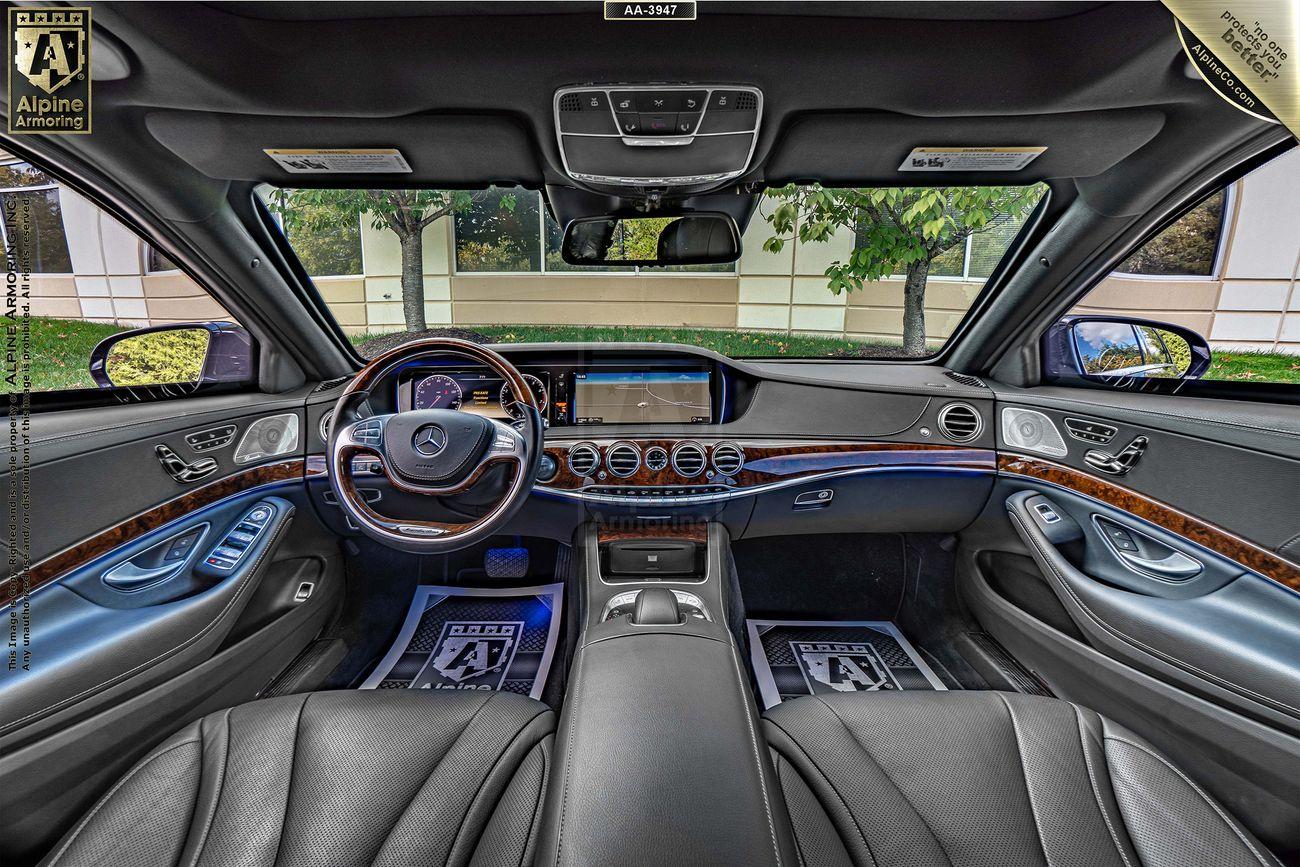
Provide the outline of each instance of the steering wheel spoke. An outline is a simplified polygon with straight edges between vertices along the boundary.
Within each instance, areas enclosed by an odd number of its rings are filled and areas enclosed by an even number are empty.
[[[378,415],[358,420],[343,426],[337,433],[337,447],[348,447],[366,451],[382,457],[383,430],[386,423],[393,415]]]

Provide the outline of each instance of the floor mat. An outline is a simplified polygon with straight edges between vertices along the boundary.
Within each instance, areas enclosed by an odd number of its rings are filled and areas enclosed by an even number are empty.
[[[770,708],[787,699],[803,695],[884,690],[945,690],[945,686],[893,623],[882,621],[809,621],[747,620],[752,662],[765,708]]]
[[[377,667],[359,688],[468,689],[506,691],[540,699],[556,648],[560,624],[563,583],[520,588],[478,588],[423,586],[418,587],[396,641]]]

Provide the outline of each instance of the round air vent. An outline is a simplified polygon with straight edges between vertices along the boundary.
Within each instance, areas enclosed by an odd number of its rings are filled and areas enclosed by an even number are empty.
[[[940,430],[948,439],[957,442],[967,442],[976,438],[982,430],[983,424],[982,418],[974,408],[964,403],[950,403],[942,408],[938,414],[937,423]]]
[[[644,464],[647,469],[656,472],[666,469],[669,465],[669,457],[668,452],[663,448],[658,446],[654,446],[646,450],[644,457]]]
[[[711,457],[713,468],[719,473],[725,476],[732,476],[739,472],[743,465],[745,457],[744,452],[739,446],[733,443],[726,442],[714,446]]]
[[[699,444],[692,442],[685,442],[676,446],[672,452],[671,461],[674,470],[684,477],[692,477],[702,472],[706,464],[706,456],[704,450]]]
[[[332,423],[334,411],[332,408],[323,413],[319,421],[319,426],[318,430],[322,441],[328,443],[332,428]]]
[[[575,446],[569,450],[568,459],[568,467],[575,475],[584,477],[593,475],[600,465],[600,454],[594,446],[585,443]]]
[[[635,444],[628,442],[619,442],[611,446],[606,453],[606,466],[610,473],[621,478],[626,478],[635,474],[641,465],[641,454],[639,449]]]

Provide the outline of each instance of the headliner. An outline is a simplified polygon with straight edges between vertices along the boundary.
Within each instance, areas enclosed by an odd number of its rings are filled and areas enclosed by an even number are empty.
[[[763,129],[746,185],[817,179],[840,184],[933,184],[934,178],[895,171],[913,145],[1046,145],[1049,152],[1019,173],[942,176],[950,184],[1073,179],[1081,195],[1101,213],[1137,213],[1152,201],[1151,175],[1204,161],[1273,128],[1231,107],[1189,72],[1169,14],[1159,2],[1120,3],[704,3],[697,22],[604,22],[599,3],[164,3],[95,4],[94,136],[43,137],[33,148],[71,151],[134,189],[174,219],[197,219],[219,207],[232,181],[302,185],[303,177],[286,174],[261,152],[264,147],[397,146],[407,155],[416,173],[385,178],[392,185],[472,187],[494,182],[566,186],[551,121],[551,96],[558,86],[588,82],[704,81],[752,84],[765,91]],[[376,176],[329,176],[330,185],[374,185]]]

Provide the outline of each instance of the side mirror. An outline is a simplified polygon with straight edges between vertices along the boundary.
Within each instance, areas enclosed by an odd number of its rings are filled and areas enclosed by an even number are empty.
[[[741,252],[740,233],[734,220],[728,215],[720,213],[703,213],[677,217],[599,217],[574,220],[567,225],[561,248],[562,258],[568,264],[590,266],[651,266],[717,264],[737,261]]]
[[[200,385],[213,383],[250,381],[253,373],[252,338],[243,327],[227,322],[205,322],[168,325],[124,331],[104,339],[92,350],[88,370],[99,388],[171,385]]]
[[[1081,377],[1107,382],[1125,378],[1152,379],[1199,379],[1210,366],[1212,354],[1207,341],[1194,331],[1177,325],[1136,318],[1096,316],[1066,316],[1050,329],[1044,340],[1046,374],[1055,378]]]

